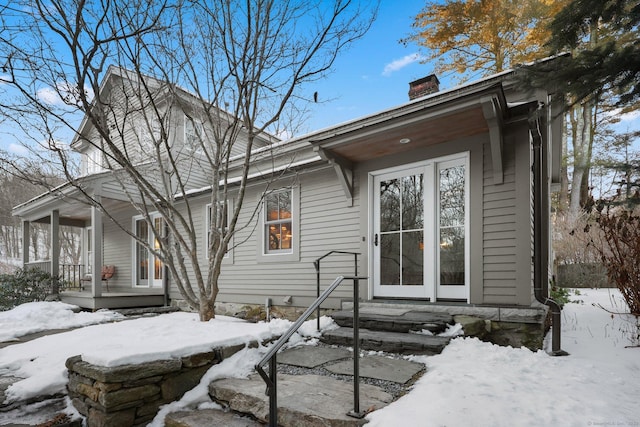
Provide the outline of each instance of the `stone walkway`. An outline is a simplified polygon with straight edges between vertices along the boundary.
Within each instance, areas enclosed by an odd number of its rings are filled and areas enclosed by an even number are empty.
[[[279,424],[286,426],[300,426],[311,427],[332,425],[341,426],[361,426],[366,420],[351,417],[346,414],[354,409],[353,364],[352,351],[344,348],[321,346],[301,346],[278,353],[278,406]],[[170,413],[165,420],[166,427],[207,427],[213,425],[227,425],[237,427],[249,427],[265,425],[255,419],[266,420],[268,416],[268,398],[265,394],[265,382],[256,373],[247,379],[221,379],[210,384],[210,395],[231,409],[227,412],[212,410]],[[360,359],[360,411],[366,413],[386,406],[405,392],[425,370],[424,365],[399,358],[365,354]],[[246,416],[237,416],[238,411]]]
[[[311,369],[321,367],[334,374],[353,376],[354,365],[351,351],[343,348],[308,346],[304,346],[287,350],[278,355],[278,363]],[[385,381],[389,381],[400,384],[406,384],[417,374],[424,370],[424,365],[406,360],[374,355],[361,357],[359,365],[359,372],[361,377]]]
[[[314,346],[301,346],[278,353],[278,392],[282,413],[295,424],[304,418],[314,419],[321,416],[328,420],[334,419],[339,425],[360,425],[362,421],[345,416],[353,407],[353,354],[350,349],[324,344]],[[407,392],[412,385],[426,370],[423,364],[409,361],[398,355],[363,352],[359,361],[361,404],[361,411],[365,412],[383,407]],[[248,380],[223,379],[210,385],[210,394],[223,402],[232,401],[252,402],[253,411],[247,411],[248,417],[215,414],[210,411],[199,414],[193,412],[169,415],[166,426],[208,426],[219,415],[226,418],[216,421],[218,425],[253,426],[256,419],[266,420],[264,412],[268,413],[268,400],[264,393],[266,385],[256,373]],[[25,336],[16,341],[0,343],[0,348],[38,338],[47,335],[64,332],[69,330],[52,330]],[[0,378],[0,394],[15,378]],[[132,317],[154,314],[133,312],[125,313]],[[24,426],[21,424],[5,424],[0,417],[0,426]],[[233,411],[244,412],[243,408],[236,408],[229,402]],[[426,327],[429,322],[420,319],[420,327]],[[406,340],[414,334],[404,334]],[[233,381],[243,381],[241,386]],[[240,398],[239,389],[244,393]],[[307,425],[316,425],[311,421]]]

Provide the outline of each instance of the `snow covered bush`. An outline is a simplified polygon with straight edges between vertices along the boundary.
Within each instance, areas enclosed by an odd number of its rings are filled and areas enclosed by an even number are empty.
[[[0,311],[8,310],[23,303],[38,301],[44,301],[47,295],[51,293],[52,286],[54,282],[54,278],[50,274],[38,269],[19,269],[13,274],[0,274]]]

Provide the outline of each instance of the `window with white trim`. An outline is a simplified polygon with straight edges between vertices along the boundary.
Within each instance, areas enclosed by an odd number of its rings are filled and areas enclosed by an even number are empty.
[[[160,121],[156,118],[152,119],[148,119],[142,118],[139,124],[139,131],[140,147],[143,153],[148,152],[147,153],[153,150],[155,144],[160,140],[161,136],[161,130]]]
[[[268,254],[281,253],[291,253],[293,248],[292,195],[292,189],[285,189],[266,194],[264,201],[264,225],[265,235],[264,242],[265,244],[264,253]]]
[[[185,115],[184,118],[184,144],[186,148],[192,151],[197,152],[202,152],[203,137],[205,137],[204,128],[202,122],[198,120]]]
[[[92,174],[104,171],[103,154],[101,150],[96,147],[92,146],[87,148],[85,152],[86,160],[86,174]]]
[[[151,252],[148,248],[148,246],[133,238],[133,282],[134,286],[149,287],[162,287],[162,283],[164,274],[164,263]],[[160,250],[160,243],[159,238],[165,237],[165,223],[161,216],[156,213],[150,214],[151,220],[151,227],[144,217],[138,215],[133,217],[132,231],[137,238],[144,241],[156,251]]]
[[[93,257],[92,234],[92,227],[87,227],[85,230],[85,241],[86,265],[85,274],[89,275],[92,274],[93,268]]]

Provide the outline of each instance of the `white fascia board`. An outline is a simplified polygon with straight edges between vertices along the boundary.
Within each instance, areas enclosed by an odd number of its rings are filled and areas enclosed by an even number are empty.
[[[250,181],[254,179],[269,175],[274,173],[309,165],[314,163],[323,161],[323,159],[317,155],[310,158],[274,167],[269,168],[265,170],[248,174],[247,181]],[[180,198],[192,196],[212,191],[213,187],[214,186],[210,185],[180,193],[175,195],[176,198]],[[236,176],[226,180],[227,184],[234,184],[242,181],[242,177],[241,176]],[[225,184],[225,180],[220,180],[218,186],[220,187]]]

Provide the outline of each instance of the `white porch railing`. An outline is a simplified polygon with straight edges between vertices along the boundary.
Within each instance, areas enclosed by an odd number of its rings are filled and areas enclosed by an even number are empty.
[[[26,263],[24,265],[24,269],[31,269],[36,268],[41,270],[47,273],[51,273],[51,262],[47,260],[42,260],[44,261],[37,261]]]

